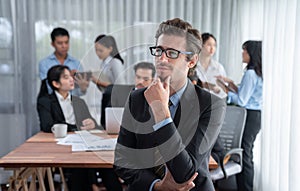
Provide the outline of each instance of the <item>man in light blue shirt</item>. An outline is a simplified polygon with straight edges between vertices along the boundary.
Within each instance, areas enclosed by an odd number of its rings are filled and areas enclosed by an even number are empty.
[[[53,66],[61,64],[61,65],[65,65],[69,67],[71,71],[74,76],[75,82],[77,86],[72,92],[73,95],[75,95],[79,96],[85,94],[88,87],[89,83],[85,75],[83,76],[79,74],[75,76],[76,71],[83,71],[79,61],[73,57],[68,54],[69,46],[69,34],[67,30],[59,27],[52,30],[51,35],[51,40],[52,40],[51,44],[54,48],[55,49],[54,53],[43,59],[39,62],[39,75],[41,80],[42,80],[46,79],[48,70]],[[48,86],[48,94],[52,93],[52,89]]]

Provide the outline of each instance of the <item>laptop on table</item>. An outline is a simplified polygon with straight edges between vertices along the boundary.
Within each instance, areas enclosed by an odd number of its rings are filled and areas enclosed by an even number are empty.
[[[105,124],[106,130],[108,134],[117,134],[119,133],[122,120],[123,113],[124,111],[124,107],[108,107],[106,108],[105,109]]]

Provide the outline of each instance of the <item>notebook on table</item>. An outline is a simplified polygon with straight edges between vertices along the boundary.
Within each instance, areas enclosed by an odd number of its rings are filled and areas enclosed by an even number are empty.
[[[105,108],[105,124],[106,130],[108,134],[118,134],[120,130],[120,126],[122,121],[122,117],[124,109],[123,107],[109,107]]]

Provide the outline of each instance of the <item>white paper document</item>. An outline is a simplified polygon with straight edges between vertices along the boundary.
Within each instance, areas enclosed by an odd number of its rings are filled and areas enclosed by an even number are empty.
[[[117,138],[113,138],[105,139],[98,136],[94,135],[87,131],[79,131],[75,133],[77,134],[70,134],[68,135],[64,138],[60,140],[57,144],[66,145],[72,145],[72,151],[90,151],[109,150],[114,150],[117,142]]]

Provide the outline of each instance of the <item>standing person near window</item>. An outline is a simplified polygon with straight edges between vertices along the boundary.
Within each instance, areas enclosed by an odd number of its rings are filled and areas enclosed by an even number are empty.
[[[209,162],[210,152],[220,130],[224,117],[225,108],[226,106],[223,100],[211,94],[190,82],[187,77],[189,68],[194,67],[198,60],[198,56],[202,46],[201,36],[198,30],[193,28],[189,23],[177,18],[161,22],[156,32],[156,45],[150,48],[150,52],[155,58],[155,65],[157,77],[153,81],[147,88],[142,88],[131,92],[127,101],[124,112],[115,152],[115,169],[117,173],[128,185],[128,191],[141,191],[196,190],[214,191],[214,187],[208,170]]]
[[[200,36],[202,36],[203,43],[203,47],[200,53],[199,59],[199,63],[196,66],[195,70],[199,78],[202,82],[202,87],[203,87],[208,90],[212,93],[222,98],[226,98],[226,94],[216,83],[216,76],[226,76],[226,73],[224,67],[217,61],[213,59],[213,57],[216,51],[217,42],[215,37],[212,34],[208,33],[204,33]]]
[[[253,145],[257,135],[261,128],[261,118],[262,100],[263,84],[262,61],[261,55],[262,53],[262,41],[246,41],[242,46],[243,51],[242,55],[243,63],[247,64],[246,70],[244,74],[241,82],[238,87],[234,84],[232,80],[223,76],[218,76],[218,81],[226,93],[228,93],[228,102],[236,104],[247,109],[247,115],[245,127],[242,139],[243,157],[243,169],[241,173],[237,176],[238,190],[241,191],[252,191],[253,189],[254,168],[253,161]],[[228,82],[228,86],[224,85]]]
[[[125,83],[125,78],[123,73],[125,69],[123,60],[119,53],[115,39],[111,36],[102,34],[98,36],[95,40],[95,49],[96,53],[100,60],[102,60],[101,70],[99,76],[92,76],[92,80],[98,87],[101,90],[105,89],[108,85],[113,84],[121,84]]]
[[[67,30],[63,28],[58,27],[53,29],[51,33],[51,44],[54,49],[55,49],[54,53],[43,59],[39,62],[39,76],[41,80],[42,80],[46,79],[48,70],[52,67],[56,65],[64,65],[69,67],[71,71],[71,73],[75,80],[75,84],[79,86],[72,91],[73,96],[74,95],[80,96],[85,94],[87,89],[89,85],[89,82],[86,76],[78,74],[75,77],[75,73],[78,71],[82,71],[83,70],[81,66],[79,61],[70,55],[68,54],[69,48],[69,41],[70,37],[68,32]],[[52,90],[48,84],[48,93],[51,94]]]

